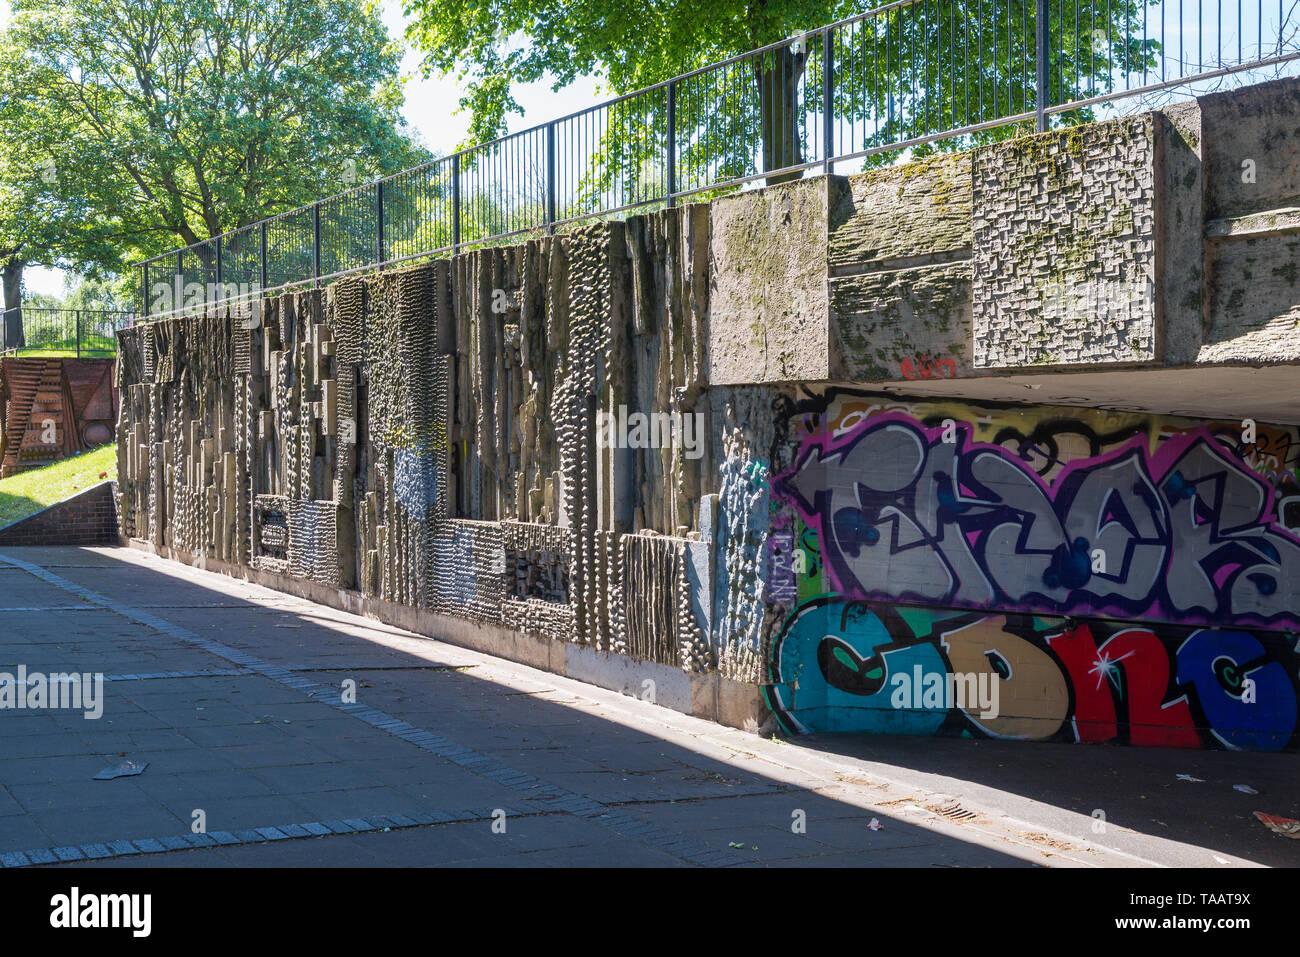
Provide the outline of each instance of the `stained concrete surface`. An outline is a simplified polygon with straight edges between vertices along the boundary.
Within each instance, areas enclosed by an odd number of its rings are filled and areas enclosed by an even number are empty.
[[[1300,862],[1300,843],[1274,836],[1252,819],[1251,809],[1300,817],[1294,787],[1297,756],[854,736],[769,740],[238,581],[127,549],[15,548],[0,550],[0,670],[104,672],[104,714],[94,721],[75,711],[0,710],[0,863],[58,866],[1001,866],[1286,865]],[[107,781],[91,780],[102,767],[127,759],[149,762],[144,774]],[[358,704],[349,708],[331,690],[354,680]],[[218,842],[192,831],[195,810],[202,810],[208,835],[227,835]],[[1252,798],[1231,789],[1247,782],[1262,793]],[[1104,832],[1093,830],[1098,807],[1107,815]],[[1190,773],[1205,783],[1178,782],[1176,773]]]

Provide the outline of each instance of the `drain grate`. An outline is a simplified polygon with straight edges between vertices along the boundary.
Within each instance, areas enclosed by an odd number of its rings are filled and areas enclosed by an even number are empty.
[[[931,808],[938,814],[951,820],[960,821],[964,821],[973,819],[977,816],[976,812],[967,809],[958,804],[954,804],[944,807],[939,807]]]

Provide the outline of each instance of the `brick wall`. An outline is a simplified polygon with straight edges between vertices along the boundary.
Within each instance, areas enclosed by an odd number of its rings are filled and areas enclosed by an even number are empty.
[[[0,529],[0,546],[45,545],[95,545],[116,544],[119,539],[115,482],[105,481],[86,490],[71,498]]]

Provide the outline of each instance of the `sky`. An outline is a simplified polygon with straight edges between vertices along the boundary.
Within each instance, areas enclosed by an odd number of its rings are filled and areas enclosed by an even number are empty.
[[[438,154],[450,153],[463,138],[469,126],[469,115],[455,111],[464,90],[453,75],[423,79],[419,75],[420,54],[408,47],[401,71],[407,79],[405,87],[406,103],[403,113],[407,121],[420,132],[426,145]],[[514,94],[525,112],[523,116],[511,114],[508,132],[514,132],[581,109],[606,96],[597,89],[597,81],[592,78],[580,78],[570,86],[558,92],[551,91],[552,79],[518,87]],[[403,13],[401,0],[382,0],[382,17],[390,36],[401,39],[407,20]]]
[[[470,116],[458,111],[457,103],[465,91],[454,75],[424,79],[419,72],[420,55],[408,46],[402,65],[405,99],[403,116],[419,135],[424,145],[438,154],[450,153],[466,137]],[[581,109],[606,96],[598,90],[596,79],[580,78],[564,90],[552,92],[550,79],[521,86],[514,91],[516,98],[525,111],[523,115],[511,114],[508,118],[508,132],[514,132]],[[64,271],[35,267],[27,270],[24,277],[28,293],[59,295],[64,293],[65,277]],[[402,42],[407,20],[402,11],[402,0],[382,0],[381,15],[390,36]],[[0,0],[0,27],[9,20],[9,0]]]

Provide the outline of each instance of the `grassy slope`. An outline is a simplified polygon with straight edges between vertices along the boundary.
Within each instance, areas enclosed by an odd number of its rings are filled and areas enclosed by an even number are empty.
[[[109,444],[79,455],[65,459],[39,469],[34,469],[0,480],[0,528],[48,506],[64,500],[94,484],[117,477],[116,444]]]
[[[75,358],[77,354],[76,339],[69,339],[18,350],[15,355],[20,358]],[[116,352],[116,339],[97,335],[83,337],[81,345],[81,357],[86,358],[113,357]]]

